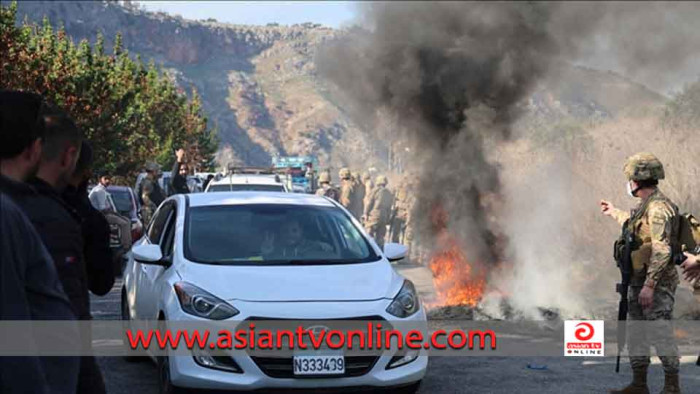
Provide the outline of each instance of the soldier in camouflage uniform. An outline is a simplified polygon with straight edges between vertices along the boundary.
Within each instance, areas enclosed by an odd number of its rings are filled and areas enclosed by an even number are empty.
[[[388,227],[394,198],[391,192],[387,188],[388,181],[386,177],[381,175],[376,178],[375,186],[372,191],[369,199],[364,209],[364,224],[369,235],[373,237],[380,248],[383,248],[387,228]]]
[[[371,196],[372,190],[374,186],[370,173],[367,171],[362,174],[362,182],[364,186],[365,198],[364,196],[363,203],[363,212],[364,214],[364,209],[367,205]]]
[[[340,193],[335,187],[331,185],[331,177],[329,171],[324,171],[319,174],[318,180],[319,186],[315,195],[328,197],[336,201],[339,201]]]
[[[355,192],[354,185],[351,179],[351,171],[347,168],[343,168],[339,171],[340,185],[339,190],[340,194],[339,199],[340,204],[350,211],[354,214],[353,210],[354,206],[353,198],[355,198]]]
[[[158,179],[160,175],[160,166],[154,162],[149,162],[145,164],[146,176],[137,188],[137,197],[141,197],[143,194],[143,188],[147,183],[151,185],[149,196],[150,201],[158,207],[166,198],[165,194],[158,182]]]
[[[155,212],[158,207],[151,201],[150,197],[153,191],[153,182],[146,180],[142,188],[142,192],[141,196],[143,203],[141,207],[141,218],[143,225],[144,229],[148,227]]]
[[[354,187],[355,195],[352,200],[354,206],[352,210],[354,216],[359,220],[360,220],[364,211],[364,202],[366,194],[364,185],[362,182],[361,176],[359,172],[353,172],[351,175],[351,179],[353,182]]]
[[[390,225],[390,236],[391,242],[398,243],[404,243],[405,228],[408,216],[408,184],[404,181],[398,188],[396,192],[396,197],[392,209]]]
[[[679,279],[673,260],[673,254],[679,241],[678,229],[680,219],[677,206],[657,188],[658,181],[665,178],[663,166],[655,156],[649,153],[640,153],[630,157],[625,164],[624,172],[628,179],[627,189],[630,195],[641,199],[640,205],[630,213],[618,209],[606,201],[600,201],[603,214],[613,217],[623,226],[629,226],[629,230],[634,236],[634,246],[631,253],[633,270],[629,292],[629,319],[633,321],[655,321],[659,328],[654,330],[655,338],[654,345],[660,357],[665,373],[665,383],[662,393],[680,393],[679,380],[679,364],[678,349],[673,336],[673,327],[671,321],[673,315],[675,294]],[[649,343],[642,327],[631,325],[629,332],[629,350],[633,376],[633,382],[623,389],[610,392],[622,394],[648,393],[647,372],[650,363],[649,352]]]

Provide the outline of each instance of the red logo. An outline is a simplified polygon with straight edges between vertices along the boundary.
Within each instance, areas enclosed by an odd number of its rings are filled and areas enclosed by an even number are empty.
[[[594,335],[595,331],[593,327],[590,323],[583,322],[574,326],[577,328],[574,333],[577,340],[583,341],[587,341],[591,339]]]
[[[580,357],[588,357],[592,356],[601,357],[605,356],[604,347],[604,321],[595,321],[565,320],[564,345],[565,356]]]

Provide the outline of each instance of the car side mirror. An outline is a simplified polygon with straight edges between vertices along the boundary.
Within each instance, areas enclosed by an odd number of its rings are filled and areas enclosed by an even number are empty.
[[[384,245],[384,253],[387,259],[391,262],[398,261],[406,257],[407,251],[407,247],[403,245],[395,243],[388,243]]]
[[[143,244],[132,247],[132,253],[134,260],[140,263],[154,265],[164,266],[169,266],[170,262],[163,258],[162,252],[159,245],[153,244]]]

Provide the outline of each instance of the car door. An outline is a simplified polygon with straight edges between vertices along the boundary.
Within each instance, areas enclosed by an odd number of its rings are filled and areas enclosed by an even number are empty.
[[[137,269],[138,274],[136,307],[138,319],[153,319],[157,318],[157,310],[154,315],[153,311],[157,306],[157,299],[153,299],[157,296],[156,282],[167,268],[160,266],[151,264],[135,263],[139,265]],[[161,246],[161,251],[164,251],[166,236],[170,223],[174,221],[176,210],[176,204],[172,201],[166,201],[158,210],[154,216],[147,235],[147,242],[151,244],[156,244]],[[162,256],[166,256],[165,251]]]

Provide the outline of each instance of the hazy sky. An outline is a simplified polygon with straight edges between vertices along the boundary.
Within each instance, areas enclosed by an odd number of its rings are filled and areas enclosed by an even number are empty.
[[[237,24],[262,25],[274,22],[289,25],[297,23],[312,22],[336,28],[352,20],[355,14],[356,5],[349,1],[235,1],[199,1],[195,2],[183,1],[143,1],[138,3],[150,11],[162,11],[173,14],[178,14],[188,19],[201,19],[214,18],[221,22],[225,22]]]

